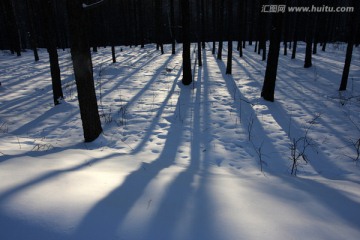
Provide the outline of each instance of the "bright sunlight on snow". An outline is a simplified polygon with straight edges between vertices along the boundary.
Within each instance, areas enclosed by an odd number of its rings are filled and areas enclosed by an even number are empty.
[[[313,56],[313,68],[303,69],[305,46],[302,42],[299,46],[297,59],[291,60],[289,56],[280,56],[274,103],[264,101],[260,96],[266,64],[251,48],[244,49],[244,57],[233,56],[233,75],[225,75],[225,63],[216,59],[208,45],[203,52],[203,67],[195,66],[196,55],[193,50],[192,63],[194,82],[189,86],[182,86],[182,50],[179,44],[176,55],[171,55],[171,45],[165,45],[165,54],[161,55],[151,43],[143,48],[118,47],[117,63],[111,63],[111,48],[101,48],[93,57],[95,85],[104,132],[94,143],[84,143],[71,58],[69,50],[59,52],[63,89],[65,98],[60,105],[53,107],[47,50],[40,49],[40,62],[34,62],[31,51],[24,52],[22,57],[16,57],[3,50],[0,54],[0,239],[22,239],[131,240],[144,239],[153,240],[184,239],[190,240],[281,239],[342,239],[353,240],[360,239],[360,165],[359,161],[360,111],[360,48],[355,48],[350,72],[348,91],[338,92],[345,55],[346,44],[331,44],[326,51]]]

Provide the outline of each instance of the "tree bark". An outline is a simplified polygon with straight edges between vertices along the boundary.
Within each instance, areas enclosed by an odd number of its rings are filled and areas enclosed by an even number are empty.
[[[12,53],[16,52],[17,56],[21,56],[21,44],[19,32],[17,23],[13,4],[12,0],[4,0],[2,1],[4,13],[3,14],[5,15],[7,31],[9,35],[10,49]]]
[[[175,54],[176,52],[176,43],[175,26],[175,19],[174,4],[174,0],[170,0],[170,27],[171,31],[172,45],[172,54]]]
[[[228,37],[228,52],[227,61],[226,74],[232,74],[232,61],[233,43],[232,35],[233,27],[233,5],[233,0],[227,0],[227,7],[228,25],[227,33]]]
[[[67,0],[68,19],[70,34],[71,52],[78,94],[78,98],[83,128],[85,142],[90,142],[96,139],[101,134],[102,130],[100,118],[99,114],[94,84],[92,64],[90,49],[87,34],[86,10],[82,6],[82,0]]]
[[[202,37],[202,34],[203,30],[202,29],[202,24],[201,20],[202,10],[200,7],[200,2],[198,1],[196,1],[197,20],[197,47],[198,61],[198,65],[199,67],[202,66],[202,49],[200,33]]]
[[[63,95],[61,83],[61,77],[57,51],[56,42],[57,40],[55,31],[56,27],[55,19],[53,18],[54,14],[53,2],[46,0],[40,0],[40,7],[42,10],[43,21],[44,27],[44,33],[46,45],[47,50],[49,55],[52,83],[53,97],[54,105],[60,104],[60,100],[63,99]]]
[[[272,26],[271,37],[270,41],[269,52],[266,69],[264,81],[262,90],[261,95],[265,100],[273,102],[274,100],[275,85],[277,73],[278,61],[280,48],[282,28],[283,13],[276,13],[273,15]],[[280,0],[274,0],[274,4],[280,5],[284,5],[286,1]]]
[[[239,27],[238,45],[239,57],[243,57],[243,48],[242,43],[244,36],[244,20],[245,22],[244,13],[244,5],[245,1],[239,1],[238,5]]]
[[[314,18],[310,12],[307,21],[308,21],[307,25],[306,38],[306,46],[305,59],[304,68],[310,68],[312,65],[312,45],[313,41],[314,23]]]
[[[191,66],[190,45],[190,35],[189,37],[190,31],[190,5],[189,0],[181,0],[182,16],[182,27],[183,33],[182,31],[183,45],[183,55],[182,53],[183,61],[183,77],[182,82],[185,86],[191,84],[192,80]]]
[[[217,28],[218,26],[219,41],[219,45],[217,55],[217,59],[220,60],[222,59],[223,40],[223,36],[224,18],[224,1],[226,0],[220,0],[219,17],[218,24]]]
[[[350,25],[350,31],[348,35],[348,41],[346,55],[341,82],[339,89],[339,91],[345,91],[347,87],[348,78],[350,70],[351,61],[352,57],[353,47],[355,43],[356,39],[356,32],[358,31],[359,21],[359,17],[357,16],[359,5],[360,5],[357,0],[354,0],[353,3],[355,10],[352,14]]]
[[[30,29],[29,35],[31,44],[31,48],[33,49],[34,56],[34,60],[37,61],[39,61],[39,57],[37,49],[37,33],[35,32],[34,23],[34,17],[38,15],[36,14],[38,13],[34,12],[33,1],[29,0],[26,1],[27,6],[29,23]]]
[[[162,29],[162,14],[162,0],[155,0],[155,9],[156,13],[155,18],[156,38],[157,44],[160,48],[161,52],[161,54],[164,54]]]

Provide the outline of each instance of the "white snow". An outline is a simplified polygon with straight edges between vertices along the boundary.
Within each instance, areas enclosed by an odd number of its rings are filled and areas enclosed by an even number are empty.
[[[6,52],[0,54],[0,239],[74,239],[78,240],[103,239],[207,239],[214,240],[253,239],[360,239],[360,167],[355,162],[360,131],[360,49],[355,47],[347,92],[338,93],[346,49],[346,44],[331,44],[326,51],[313,56],[313,68],[303,69],[305,45],[300,43],[296,60],[281,54],[274,104],[260,99],[266,64],[253,50],[253,46],[246,46],[243,59],[234,51],[233,75],[225,75],[225,61],[216,60],[211,53],[210,44],[203,52],[203,66],[194,68],[194,84],[185,87],[181,84],[182,72],[181,45],[177,46],[177,55],[170,55],[170,45],[165,46],[166,53],[162,55],[150,44],[143,49],[124,47],[121,53],[117,47],[117,63],[112,64],[110,48],[102,48],[93,55],[95,83],[104,132],[94,143],[84,143],[71,60],[69,51],[59,51],[63,87],[65,98],[59,106],[52,106],[51,80],[46,49],[40,49],[40,62],[34,62],[31,51],[24,52],[22,57],[15,57]],[[312,144],[304,151],[310,163],[300,162],[296,176],[291,176],[291,141],[305,136],[306,128]],[[223,60],[227,55],[225,43]],[[193,65],[196,56],[193,51]]]

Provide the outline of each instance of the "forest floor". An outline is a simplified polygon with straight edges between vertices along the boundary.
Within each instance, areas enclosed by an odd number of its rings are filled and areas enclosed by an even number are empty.
[[[203,51],[203,67],[196,67],[196,52],[192,56],[194,82],[189,86],[181,85],[182,61],[181,45],[177,45],[177,53],[172,56],[169,44],[165,46],[166,53],[161,55],[152,44],[143,48],[117,47],[117,63],[112,63],[110,48],[101,48],[93,57],[96,90],[104,133],[93,143],[84,143],[71,59],[69,51],[58,50],[65,98],[60,105],[53,107],[51,82],[47,51],[40,48],[40,62],[34,62],[31,51],[24,52],[21,57],[15,57],[4,51],[0,53],[0,216],[0,239],[72,239],[76,240],[121,239],[127,240],[146,239],[207,239],[211,240],[256,239],[348,239],[360,239],[360,48],[354,50],[347,92],[338,93],[346,51],[346,44],[331,44],[326,51],[313,55],[313,66],[307,70],[303,68],[305,46],[301,42],[295,61],[288,56],[280,56],[274,103],[264,101],[260,96],[266,65],[250,46],[245,47],[243,59],[234,51],[232,75],[225,75],[226,45],[223,54],[223,61],[216,60],[208,44]],[[294,165],[296,176],[290,174]]]

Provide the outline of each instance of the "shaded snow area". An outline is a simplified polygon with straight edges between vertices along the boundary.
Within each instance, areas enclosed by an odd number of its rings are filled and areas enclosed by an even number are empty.
[[[253,50],[253,46],[247,46],[241,59],[235,51],[233,58],[233,75],[225,75],[226,47],[223,53],[223,61],[216,60],[209,45],[202,52],[204,58],[202,67],[196,67],[196,51],[192,53],[194,83],[186,87],[181,84],[182,72],[182,47],[178,44],[176,55],[171,55],[171,46],[165,45],[166,54],[161,55],[152,44],[142,48],[117,47],[117,63],[112,64],[110,48],[101,48],[98,53],[93,53],[94,74],[100,114],[104,131],[94,143],[84,143],[73,72],[69,50],[58,52],[65,98],[59,106],[53,107],[50,72],[46,50],[40,49],[40,62],[34,62],[31,51],[24,52],[22,57],[15,57],[6,52],[0,54],[0,216],[0,240],[34,239],[113,240],[201,240],[298,239],[355,240],[360,238],[360,163],[358,159],[360,130],[360,49],[355,47],[347,92],[338,92],[345,56],[346,44],[329,44],[327,51],[313,56],[313,68],[303,69],[305,45],[300,43],[296,60],[291,60],[289,56],[280,55],[277,83],[274,103],[264,101],[260,95],[266,64]]]

